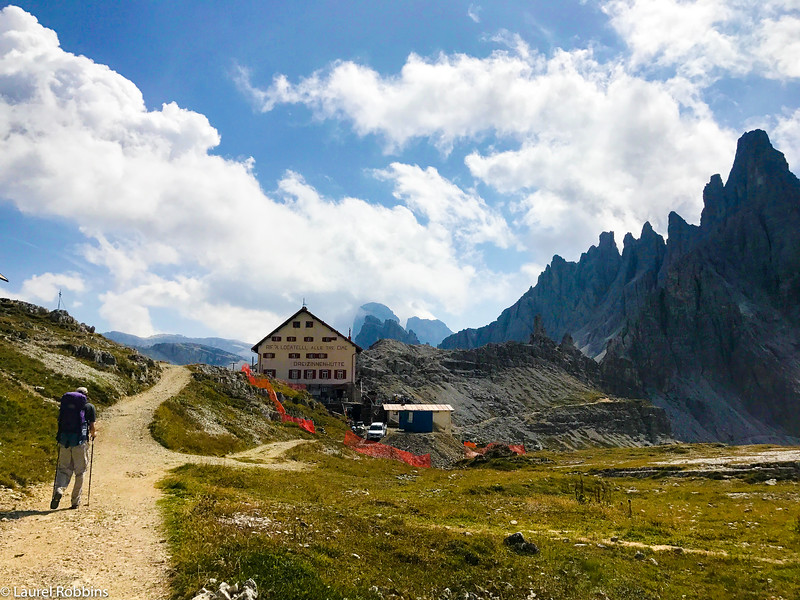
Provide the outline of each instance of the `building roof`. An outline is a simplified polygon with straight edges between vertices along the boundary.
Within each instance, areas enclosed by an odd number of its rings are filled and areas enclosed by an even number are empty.
[[[452,406],[448,404],[398,404],[394,403],[392,404],[383,404],[383,409],[386,411],[409,411],[418,412],[422,411],[439,412],[453,411],[454,410]]]
[[[355,347],[357,352],[361,352],[362,348],[356,344],[346,336],[341,333],[337,330],[312,313],[304,306],[287,319],[280,325],[265,336],[251,348],[252,352],[258,353],[257,348],[266,340],[274,335],[277,331],[281,329],[291,321],[295,319],[299,315],[304,314],[313,318],[330,329],[330,330]]]

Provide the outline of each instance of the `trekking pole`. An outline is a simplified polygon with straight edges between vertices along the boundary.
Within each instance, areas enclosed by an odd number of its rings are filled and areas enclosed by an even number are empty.
[[[87,494],[87,508],[89,507],[90,503],[91,488],[92,474],[93,461],[94,443],[93,437],[90,442],[91,446],[90,457],[90,472],[88,489]]]
[[[60,444],[57,440],[56,449],[56,465],[54,478],[53,487],[53,488],[55,494],[55,487],[57,482],[58,474],[58,470],[60,455]]]

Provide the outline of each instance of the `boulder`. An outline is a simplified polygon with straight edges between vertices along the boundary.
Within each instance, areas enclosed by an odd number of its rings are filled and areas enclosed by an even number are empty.
[[[532,542],[526,540],[521,532],[517,532],[508,536],[504,540],[504,544],[510,548],[516,553],[524,555],[534,555],[539,553],[539,548]]]

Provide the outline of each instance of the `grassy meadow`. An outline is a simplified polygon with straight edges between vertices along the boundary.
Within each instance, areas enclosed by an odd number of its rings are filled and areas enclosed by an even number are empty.
[[[267,442],[280,441],[313,436],[302,431],[294,424],[272,421],[265,416],[273,410],[273,405],[267,396],[254,393],[250,398],[238,398],[231,396],[215,378],[203,375],[196,367],[190,367],[195,375],[188,385],[178,394],[161,404],[156,410],[149,430],[157,441],[168,449],[191,454],[221,456],[246,450]],[[343,421],[332,416],[306,393],[297,391],[276,382],[275,387],[284,399],[285,407],[290,414],[313,419],[317,426],[343,438],[346,425]]]
[[[305,469],[293,472],[193,465],[180,468],[161,484],[166,495],[163,501],[175,569],[174,598],[190,598],[211,577],[231,582],[254,578],[263,598],[301,599],[478,598],[518,599],[797,598],[800,594],[800,522],[798,518],[799,487],[795,481],[749,483],[738,479],[676,478],[602,478],[588,474],[594,468],[642,465],[683,455],[712,455],[725,449],[717,446],[680,446],[538,454],[462,465],[452,470],[426,470],[351,453],[329,436],[293,448],[286,457],[307,464]],[[520,555],[503,544],[504,538],[518,530],[540,548],[538,555]]]
[[[13,304],[5,303],[0,308],[0,486],[18,488],[37,482],[52,479],[55,465],[58,404],[54,401],[66,392],[85,385],[89,390],[91,402],[100,409],[115,402],[124,393],[134,393],[146,387],[139,380],[142,374],[140,365],[130,362],[128,349],[110,344],[100,336],[62,326],[49,320],[46,315],[33,314],[20,310]],[[83,344],[102,348],[115,356],[117,363],[113,370],[122,389],[114,389],[102,376],[87,380],[67,375],[53,368],[49,363],[65,355],[99,372],[112,370],[112,368],[72,356],[66,346]],[[21,351],[21,344],[35,346],[49,360],[40,360]]]

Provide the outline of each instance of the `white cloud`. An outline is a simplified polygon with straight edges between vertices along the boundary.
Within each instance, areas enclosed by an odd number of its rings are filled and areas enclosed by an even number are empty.
[[[637,232],[643,222],[649,220],[664,232],[669,211],[676,210],[690,220],[700,216],[702,187],[711,174],[722,171],[731,162],[736,136],[732,132],[723,130],[709,116],[686,110],[674,97],[669,86],[632,77],[617,69],[610,70],[605,77],[586,78],[577,66],[567,59],[543,81],[538,94],[540,110],[537,135],[524,140],[518,149],[482,154],[474,150],[465,160],[473,175],[504,192],[537,191],[528,197],[525,204],[533,212],[526,218],[532,229],[551,228],[564,231],[569,221],[583,220],[594,223],[594,229]]]
[[[463,55],[440,55],[428,61],[412,53],[398,75],[381,75],[366,66],[341,61],[294,84],[279,76],[270,88],[261,92],[262,110],[271,110],[278,102],[306,104],[318,119],[349,119],[358,135],[382,135],[389,149],[401,149],[411,138],[427,138],[446,151],[458,143],[474,147],[465,160],[472,175],[501,193],[526,199],[515,204],[529,230],[523,234],[537,251],[552,240],[549,231],[565,227],[568,222],[583,222],[586,226],[570,226],[570,235],[556,241],[554,250],[575,257],[595,241],[600,230],[615,229],[620,237],[629,230],[637,235],[646,219],[664,233],[669,210],[676,210],[692,221],[699,218],[703,186],[711,175],[729,168],[738,133],[719,127],[696,87],[688,78],[675,77],[665,82],[649,80],[628,73],[623,62],[599,63],[590,50],[556,51],[547,59],[507,32],[496,39],[512,50],[494,52],[484,59]],[[438,206],[430,197],[438,193],[439,203],[456,196],[435,188],[436,171],[406,167],[395,194],[404,199],[427,197],[410,190],[423,178],[429,206]],[[485,147],[487,142],[498,142],[508,149],[500,151]],[[401,174],[397,162],[389,171]]]
[[[611,20],[611,24],[631,50],[630,62],[634,67],[647,68],[653,66],[675,68],[681,75],[710,81],[723,72],[738,75],[756,72],[761,76],[776,78],[795,78],[800,76],[800,64],[797,59],[800,30],[800,21],[797,14],[798,4],[796,0],[777,0],[765,2],[756,0],[606,0],[601,6]]]
[[[518,136],[529,132],[532,126],[530,115],[535,108],[536,72],[545,67],[545,61],[537,55],[531,59],[504,51],[497,51],[487,58],[481,59],[462,54],[442,55],[431,62],[415,54],[410,55],[398,76],[383,77],[373,69],[348,61],[336,62],[327,72],[317,72],[293,85],[282,75],[276,76],[271,86],[265,90],[255,88],[245,74],[238,80],[241,88],[248,93],[263,111],[270,111],[279,103],[305,104],[310,107],[319,119],[349,119],[358,135],[376,134],[385,137],[388,150],[395,150],[413,138],[428,137],[442,150],[449,150],[455,141],[464,138],[473,138],[490,131],[503,135]]]
[[[389,168],[376,173],[379,178],[393,181],[395,186],[394,196],[398,199],[404,201],[410,209],[427,220],[431,231],[445,238],[454,238],[460,247],[490,242],[501,248],[508,248],[514,237],[504,218],[496,211],[490,208],[476,192],[466,192],[440,175],[434,167],[423,169],[416,165],[410,165],[394,162]]]
[[[769,67],[768,71],[773,77],[800,78],[800,16],[782,15],[778,20],[766,19],[761,22],[755,34],[754,51],[759,61]]]
[[[481,23],[480,15],[481,10],[482,12],[482,6],[474,4],[470,4],[467,13],[468,17],[475,23]]]
[[[237,84],[263,112],[284,104],[305,105],[316,118],[347,121],[359,136],[379,136],[388,152],[400,152],[419,139],[434,144],[445,156],[457,149],[466,156],[467,175],[449,180],[433,166],[396,161],[371,173],[392,185],[396,206],[387,206],[354,197],[328,198],[297,173],[287,170],[274,191],[266,194],[255,177],[253,159],[231,160],[211,154],[221,139],[206,117],[170,103],[149,111],[137,86],[107,67],[61,50],[56,35],[22,10],[9,6],[0,13],[0,196],[25,213],[74,221],[87,238],[81,249],[84,259],[109,271],[109,282],[102,284],[102,314],[114,328],[147,335],[156,331],[154,312],[172,310],[182,318],[198,320],[222,334],[253,340],[298,306],[303,296],[332,324],[345,322],[354,307],[366,300],[385,302],[404,318],[417,314],[462,313],[491,300],[501,306],[514,300],[553,251],[574,259],[606,229],[637,234],[646,219],[663,233],[668,210],[679,210],[689,221],[698,219],[703,185],[711,174],[729,168],[738,134],[719,125],[704,98],[704,85],[720,72],[740,74],[762,69],[768,77],[797,77],[798,20],[785,2],[612,0],[602,3],[613,25],[627,43],[631,54],[603,64],[586,48],[541,55],[516,35],[503,31],[493,39],[504,47],[482,58],[458,53],[425,58],[412,53],[398,73],[385,75],[357,62],[339,61],[294,83],[281,74],[264,90],[254,85],[246,68],[239,69]],[[522,240],[531,252],[518,272],[502,275],[489,269],[487,249],[515,251]],[[789,145],[790,162],[800,146],[800,117],[790,109],[773,119],[776,143]],[[668,70],[669,80],[658,81],[659,70]]]
[[[789,112],[778,117],[770,129],[773,133],[774,145],[784,153],[789,164],[790,170],[794,173],[800,172],[800,109],[797,109],[793,112]]]
[[[423,203],[420,189],[399,192],[425,223],[404,205],[387,207],[355,198],[325,199],[297,173],[287,172],[274,195],[265,194],[253,174],[253,159],[233,161],[209,153],[221,139],[205,117],[171,103],[148,111],[136,86],[108,68],[60,49],[56,35],[19,8],[7,7],[0,14],[0,138],[0,197],[25,213],[66,219],[79,225],[87,240],[80,249],[87,260],[108,270],[110,281],[92,287],[101,289],[102,315],[112,327],[144,335],[155,332],[153,310],[172,310],[182,318],[200,320],[223,335],[248,330],[276,325],[269,320],[298,307],[303,296],[317,299],[316,308],[329,320],[344,319],[361,301],[377,298],[402,310],[420,304],[436,311],[464,311],[477,302],[509,292],[502,283],[494,289],[479,285],[486,268],[471,264],[460,250],[481,242],[508,243],[502,220],[473,194],[460,191],[428,172],[426,180],[451,194],[440,207]],[[467,235],[442,233],[443,225],[466,223]],[[389,168],[398,185],[413,178],[413,174],[400,175]],[[238,319],[252,319],[237,328]]]
[[[87,288],[86,284],[82,277],[75,273],[47,273],[36,275],[24,281],[18,294],[13,294],[16,298],[27,302],[51,304],[56,301],[61,290],[66,290],[79,294],[83,293]],[[72,306],[77,306],[79,301],[73,301]]]

